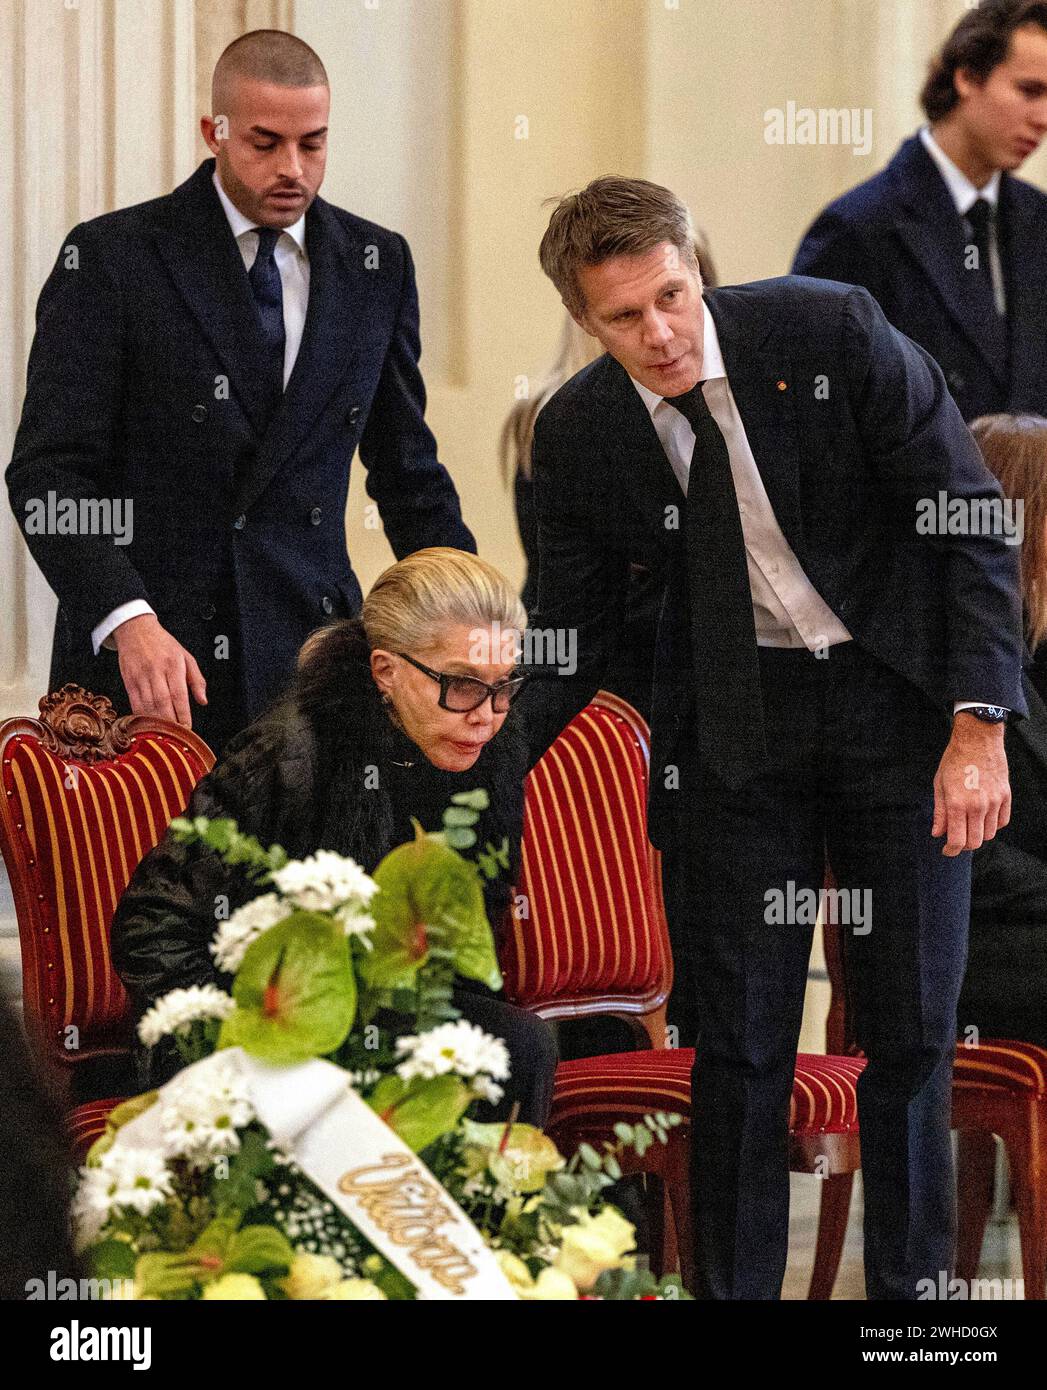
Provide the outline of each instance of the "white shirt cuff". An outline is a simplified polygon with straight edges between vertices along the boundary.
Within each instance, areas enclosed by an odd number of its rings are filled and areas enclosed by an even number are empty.
[[[986,705],[992,702],[978,701],[958,701],[954,703],[954,715],[962,710],[978,706]],[[1007,708],[998,705],[997,708]]]
[[[145,600],[133,600],[119,606],[108,614],[93,630],[91,636],[95,656],[103,646],[110,650],[116,647],[110,636],[118,626],[131,618],[155,612]]]

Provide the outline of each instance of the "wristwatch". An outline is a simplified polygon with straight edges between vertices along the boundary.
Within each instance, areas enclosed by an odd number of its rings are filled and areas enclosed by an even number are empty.
[[[990,724],[997,724],[1006,722],[1009,711],[1005,708],[992,705],[970,705],[957,712],[970,714],[981,721]]]

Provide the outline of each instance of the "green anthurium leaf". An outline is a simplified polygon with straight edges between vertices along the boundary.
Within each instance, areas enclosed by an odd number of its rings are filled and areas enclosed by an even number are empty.
[[[371,952],[358,963],[369,987],[411,988],[418,969],[427,960],[432,944],[449,950],[456,973],[498,989],[502,985],[477,868],[440,839],[426,834],[416,825],[416,839],[393,850],[382,860],[373,874],[381,889],[370,902],[375,924]]]
[[[356,987],[347,940],[338,925],[320,914],[298,911],[265,932],[248,947],[232,987],[237,1010],[223,1022],[218,1047],[241,1046],[250,1054],[274,1064],[289,1064],[328,1054],[338,1048],[349,1033],[355,1015]]]
[[[383,1077],[369,1097],[369,1104],[414,1152],[419,1152],[453,1129],[469,1104],[470,1094],[462,1079],[454,1075],[447,1074],[432,1078],[413,1078],[408,1082],[395,1075]]]
[[[118,1131],[122,1126],[146,1111],[155,1103],[158,1093],[156,1089],[130,1098],[114,1107],[107,1117],[105,1130],[91,1146],[86,1156],[85,1162],[87,1167],[95,1167],[104,1153],[113,1145]]]
[[[221,1215],[210,1221],[184,1253],[188,1257],[209,1262],[215,1259],[224,1262],[229,1245],[239,1226],[241,1218],[239,1213],[229,1212]]]
[[[97,1279],[130,1279],[135,1275],[136,1255],[132,1245],[128,1240],[110,1238],[99,1243],[86,1252],[84,1258],[91,1277]]]
[[[273,1226],[259,1224],[245,1227],[235,1234],[229,1244],[226,1256],[225,1271],[259,1275],[268,1274],[286,1274],[294,1257],[294,1250],[283,1233]]]
[[[520,1193],[537,1192],[545,1186],[547,1176],[564,1168],[565,1161],[552,1140],[539,1129],[527,1124],[480,1123],[466,1119],[462,1124],[463,1159],[467,1173],[474,1174],[487,1169],[504,1185]]]
[[[172,1254],[155,1252],[140,1256],[135,1266],[135,1290],[137,1298],[176,1299],[190,1297],[198,1284],[206,1277],[199,1261],[186,1253]]]

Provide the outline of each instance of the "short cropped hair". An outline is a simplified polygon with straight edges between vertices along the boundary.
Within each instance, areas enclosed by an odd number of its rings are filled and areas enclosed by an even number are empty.
[[[585,301],[577,278],[581,266],[592,266],[619,255],[640,255],[667,241],[679,250],[681,260],[697,271],[693,222],[686,206],[671,190],[643,179],[604,175],[557,202],[540,245],[539,256],[542,269],[555,285],[566,308],[577,317],[585,311]]]
[[[981,83],[1007,58],[1013,34],[1022,27],[1033,24],[1047,32],[1047,4],[1042,0],[983,0],[978,6],[969,10],[953,29],[941,49],[931,61],[920,99],[930,123],[941,121],[961,101],[954,80],[957,70],[965,71]]]
[[[326,70],[318,55],[309,45],[294,35],[278,30],[255,30],[242,35],[227,46],[217,61],[212,78],[212,102],[214,114],[224,112],[230,104],[230,90],[237,79],[247,79],[287,87],[329,86]]]

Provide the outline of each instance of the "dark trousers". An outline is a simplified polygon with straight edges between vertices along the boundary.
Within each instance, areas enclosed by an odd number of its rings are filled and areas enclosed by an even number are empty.
[[[853,1026],[868,1060],[858,1090],[865,1211],[865,1283],[869,1298],[915,1299],[918,1281],[952,1271],[955,1234],[955,1194],[949,1139],[951,1078],[956,1007],[965,962],[970,890],[970,854],[946,859],[932,837],[933,777],[949,734],[947,719],[915,688],[851,641],[818,658],[804,650],[760,649],[769,760],[759,775],[735,791],[694,767],[686,747],[681,752],[681,795],[665,871],[677,884],[673,950],[679,966],[675,1019],[698,1031],[693,1083],[693,1180],[700,1298],[779,1298],[787,1256],[789,1187],[787,1123],[813,930],[804,915],[802,889],[820,890],[827,859],[855,912],[841,929]]]
[[[514,1103],[519,1103],[518,1121],[543,1129],[549,1117],[558,1057],[556,1037],[550,1025],[533,1013],[512,1004],[477,982],[458,979],[454,988],[453,1002],[465,1019],[504,1041],[509,1054],[510,1078],[503,1086],[504,1094],[499,1103],[479,1102],[474,1113],[478,1121],[488,1123],[508,1119]]]

